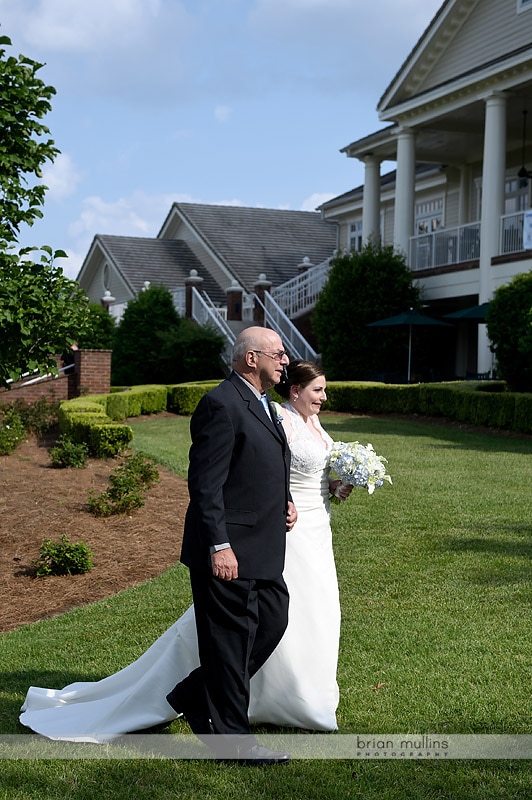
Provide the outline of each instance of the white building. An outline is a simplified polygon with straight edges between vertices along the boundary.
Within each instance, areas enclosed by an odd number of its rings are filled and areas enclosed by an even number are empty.
[[[339,223],[339,244],[342,249],[359,248],[371,237],[404,252],[430,312],[437,316],[491,300],[494,290],[517,274],[532,269],[532,243],[523,237],[523,224],[530,226],[532,159],[532,0],[446,0],[378,102],[379,118],[390,125],[342,148],[348,157],[365,162],[364,185],[321,206],[324,218]],[[493,366],[484,325],[463,324],[459,329],[455,366],[456,375],[464,375],[468,369],[485,373]],[[384,162],[397,162],[395,171],[383,170]]]

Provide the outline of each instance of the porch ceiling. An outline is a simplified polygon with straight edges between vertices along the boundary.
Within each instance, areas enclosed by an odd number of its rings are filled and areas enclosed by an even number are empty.
[[[406,117],[401,119],[401,125],[412,128],[416,134],[416,162],[457,165],[482,162],[484,142],[485,104],[483,98],[461,105],[457,100],[455,108],[442,109],[440,114],[436,106],[426,111],[427,121],[420,121],[413,112],[411,120]],[[526,153],[530,168],[532,168],[532,81],[507,94],[507,153],[515,152],[517,160],[521,159],[523,121],[523,108],[528,110],[527,124]],[[398,124],[356,142],[343,149],[348,156],[362,158],[366,155],[375,155],[382,160],[395,161],[397,152],[396,137]]]

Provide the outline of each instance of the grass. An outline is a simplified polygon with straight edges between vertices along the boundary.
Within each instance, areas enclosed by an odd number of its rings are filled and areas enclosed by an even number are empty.
[[[388,459],[394,486],[386,485],[372,496],[358,489],[345,504],[333,507],[333,527],[342,605],[342,629],[338,677],[341,695],[338,718],[341,733],[376,735],[388,733],[531,733],[530,557],[532,524],[532,441],[389,418],[360,418],[323,414],[323,421],[334,439],[369,441]],[[203,761],[125,760],[121,761],[87,760],[0,760],[0,798],[14,800],[104,797],[109,800],[136,798],[242,798],[396,800],[458,798],[465,800],[523,799],[530,795],[530,768],[527,761],[379,761],[350,760],[296,761],[284,768],[249,769]],[[190,603],[187,569],[177,565],[158,578],[96,604],[1,635],[0,667],[3,674],[0,713],[1,734],[25,732],[16,719],[27,685],[60,686],[75,680],[98,679],[135,659]],[[134,423],[134,446],[182,475],[186,472],[189,420],[154,418]],[[177,720],[167,731],[186,732]]]

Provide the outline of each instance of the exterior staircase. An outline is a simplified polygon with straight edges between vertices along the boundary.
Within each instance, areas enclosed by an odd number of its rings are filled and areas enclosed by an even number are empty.
[[[242,293],[242,314],[239,320],[227,320],[227,307],[217,307],[205,292],[194,286],[187,287],[190,294],[190,315],[200,326],[213,328],[223,336],[225,343],[222,355],[223,363],[228,371],[231,367],[232,349],[237,336],[244,329],[254,324],[262,324],[276,331],[281,337],[291,359],[300,359],[317,362],[319,356],[292,321],[310,312],[327,280],[330,267],[330,258],[315,267],[306,260],[308,267],[305,271],[269,292],[264,291],[262,300],[257,293]],[[174,293],[174,302],[180,314],[185,315],[186,305],[185,290],[179,290]]]

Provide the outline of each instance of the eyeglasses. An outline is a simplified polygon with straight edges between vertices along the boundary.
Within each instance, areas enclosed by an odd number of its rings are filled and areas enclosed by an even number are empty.
[[[259,354],[263,354],[268,356],[279,363],[284,357],[288,355],[285,350],[280,350],[274,353],[269,353],[265,351],[259,350],[253,350],[252,352]]]

